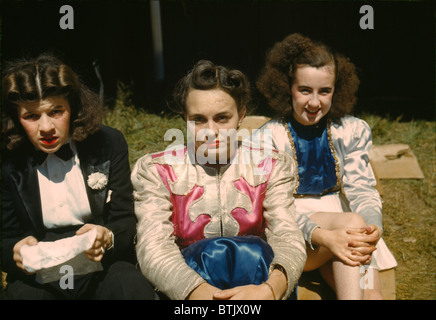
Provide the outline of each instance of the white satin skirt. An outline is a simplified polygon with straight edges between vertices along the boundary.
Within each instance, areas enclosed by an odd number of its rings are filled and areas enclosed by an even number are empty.
[[[316,212],[348,212],[350,211],[346,203],[341,198],[339,193],[331,194],[318,197],[313,197],[295,198],[295,204],[297,213],[302,214],[306,214],[310,219],[310,215]],[[370,266],[380,271],[393,268],[397,266],[397,261],[387,246],[382,237],[376,245],[377,250],[373,252]]]

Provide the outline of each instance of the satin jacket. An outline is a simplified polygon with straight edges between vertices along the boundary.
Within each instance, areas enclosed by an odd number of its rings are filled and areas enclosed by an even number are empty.
[[[134,187],[135,209],[138,220],[137,256],[142,271],[157,288],[172,299],[185,299],[194,288],[206,281],[186,264],[180,250],[188,245],[204,238],[252,235],[264,236],[274,252],[274,258],[270,266],[270,271],[276,265],[280,265],[285,269],[289,287],[283,298],[289,297],[301,274],[306,258],[305,243],[301,232],[297,226],[292,194],[295,187],[295,162],[285,153],[270,150],[270,154],[257,157],[252,147],[240,146],[230,164],[217,169],[195,164],[186,148],[147,155],[138,160],[132,171],[132,182]]]
[[[347,116],[341,119],[341,124],[329,122],[327,129],[332,146],[332,150],[336,163],[338,182],[338,190],[342,190],[345,197],[345,205],[349,207],[351,211],[358,213],[364,218],[367,224],[374,224],[382,229],[382,210],[381,200],[378,192],[375,188],[376,182],[369,160],[369,151],[372,145],[372,137],[370,128],[366,122],[353,116]],[[265,124],[254,133],[255,140],[262,140],[264,144],[285,152],[290,155],[295,159],[295,149],[286,123],[283,119],[277,118],[270,121]],[[318,225],[310,220],[305,214],[299,214],[297,211],[297,217],[298,223],[303,232],[306,241],[311,245],[311,236],[313,231]]]

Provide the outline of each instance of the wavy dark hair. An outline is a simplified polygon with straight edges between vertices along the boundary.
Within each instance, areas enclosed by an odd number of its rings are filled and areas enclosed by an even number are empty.
[[[294,79],[295,70],[300,66],[308,65],[312,67],[319,68],[326,66],[334,66],[335,78],[335,89],[332,101],[332,107],[328,114],[332,121],[339,123],[341,118],[351,112],[357,100],[356,95],[359,84],[359,80],[356,71],[355,65],[347,58],[341,54],[332,51],[329,47],[322,43],[314,41],[300,34],[296,33],[287,36],[280,42],[278,42],[268,51],[265,65],[261,72],[256,84],[257,88],[267,99],[271,108],[272,108],[281,115],[287,115],[292,112],[291,105],[292,98],[290,89]]]
[[[9,150],[14,150],[28,141],[26,134],[18,119],[18,107],[21,103],[40,100],[48,97],[61,96],[67,99],[71,108],[70,131],[71,138],[76,141],[81,141],[98,130],[103,117],[103,107],[99,96],[84,84],[73,70],[54,55],[46,53],[32,59],[22,59],[5,63],[2,79],[2,146]]]
[[[222,90],[229,94],[235,101],[239,111],[244,107],[248,108],[251,100],[251,94],[250,85],[248,79],[241,71],[227,68],[227,67],[215,65],[213,62],[206,60],[200,60],[195,65],[183,78],[178,81],[173,92],[173,98],[174,104],[173,111],[174,111],[183,116],[186,112],[186,99],[190,89],[208,90],[217,88]]]

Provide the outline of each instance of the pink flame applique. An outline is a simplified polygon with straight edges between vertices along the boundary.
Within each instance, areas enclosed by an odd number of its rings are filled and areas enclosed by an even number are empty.
[[[156,164],[157,170],[164,184],[171,194],[171,201],[173,205],[173,209],[172,220],[174,228],[174,234],[177,238],[178,246],[185,247],[199,240],[204,239],[204,228],[211,220],[210,216],[205,214],[199,215],[196,220],[197,221],[192,222],[189,216],[189,208],[191,204],[202,196],[204,192],[204,188],[196,185],[192,188],[188,194],[184,195],[176,195],[172,193],[168,181],[169,178],[173,183],[178,179],[173,169],[170,165],[166,165]]]
[[[234,182],[234,186],[240,191],[248,196],[252,203],[252,210],[249,214],[244,208],[236,208],[232,210],[231,214],[238,222],[240,227],[238,235],[240,236],[247,235],[256,235],[260,236],[264,232],[265,224],[263,216],[263,203],[265,196],[267,186],[271,172],[276,160],[270,158],[266,158],[258,165],[259,172],[263,172],[266,176],[266,181],[258,186],[253,187],[242,177]]]

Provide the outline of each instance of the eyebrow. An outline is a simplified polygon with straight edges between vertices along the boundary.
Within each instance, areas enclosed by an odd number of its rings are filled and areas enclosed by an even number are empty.
[[[63,109],[66,107],[60,104],[57,105],[55,105],[51,107],[49,107],[47,111],[49,111],[49,112],[56,109],[60,109],[59,108]],[[25,111],[22,115],[32,114],[36,112],[35,110],[29,110]]]
[[[229,111],[223,111],[225,112],[221,112],[214,115],[214,117],[224,115],[229,115],[233,114]],[[204,117],[204,115],[202,114],[192,114],[194,115],[190,115],[189,118],[200,117]]]

